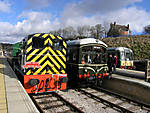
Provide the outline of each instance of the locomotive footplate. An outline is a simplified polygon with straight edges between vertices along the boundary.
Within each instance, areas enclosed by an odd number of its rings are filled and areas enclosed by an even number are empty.
[[[24,78],[24,86],[27,93],[34,93],[49,92],[60,90],[66,90],[67,86],[67,80],[68,82],[67,74],[47,74],[45,75],[25,75]]]

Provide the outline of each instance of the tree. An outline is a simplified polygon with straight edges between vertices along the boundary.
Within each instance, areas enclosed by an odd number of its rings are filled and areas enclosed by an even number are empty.
[[[90,33],[91,37],[96,37],[96,30],[94,26],[91,26],[90,29]]]
[[[77,37],[88,37],[89,31],[90,26],[86,25],[82,26],[78,26],[77,28],[77,32],[79,36]]]
[[[98,40],[100,37],[101,36],[105,33],[104,26],[103,28],[101,24],[97,24],[96,26],[95,24],[96,37]]]
[[[107,21],[104,21],[103,25],[104,29],[104,30],[105,37],[107,37],[107,32],[109,31],[110,25]]]
[[[77,33],[78,33],[80,37],[84,35],[84,30],[83,26],[78,26],[77,29]]]
[[[76,36],[76,32],[72,26],[71,26],[64,28],[62,31],[62,36],[65,38],[74,38]]]
[[[150,25],[148,25],[144,27],[144,31],[146,34],[150,34]]]

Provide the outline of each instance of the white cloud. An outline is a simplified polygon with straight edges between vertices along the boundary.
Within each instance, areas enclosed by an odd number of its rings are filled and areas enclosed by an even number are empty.
[[[62,15],[62,16],[69,17],[67,16],[73,17],[83,15],[81,16],[86,16],[98,14],[102,14],[107,13],[109,12],[118,10],[125,7],[129,5],[131,5],[137,2],[141,2],[143,0],[87,0],[89,1],[85,0],[83,0],[77,3],[71,3],[66,6]]]
[[[24,12],[17,17],[19,18],[23,18],[23,20],[22,21],[18,21],[15,25],[13,25],[9,23],[4,22],[0,22],[0,29],[1,27],[0,34],[0,41],[3,42],[14,42],[19,41],[24,37],[28,35],[28,34],[40,32],[40,33],[43,32],[50,32],[48,31],[53,30],[59,28],[60,28],[60,24],[57,19],[57,18],[53,21],[51,21],[51,17],[52,18],[50,14],[49,13],[35,12]]]
[[[104,23],[110,23],[115,21],[119,24],[121,24],[125,25],[130,24],[131,31],[142,32],[144,26],[150,24],[150,13],[145,11],[144,9],[139,9],[136,7],[135,7],[134,3],[138,2],[142,2],[142,0],[93,0],[91,1],[83,0],[77,3],[68,4],[65,8],[62,14],[61,23],[66,26],[71,25],[75,26],[82,25],[94,25],[99,23],[103,24]]]
[[[0,1],[0,12],[8,12],[6,13],[10,12],[10,7],[11,5],[5,0],[4,1]]]

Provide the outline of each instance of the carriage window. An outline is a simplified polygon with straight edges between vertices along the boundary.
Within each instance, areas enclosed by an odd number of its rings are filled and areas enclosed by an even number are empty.
[[[83,47],[82,50],[82,55],[81,64],[82,62],[85,63],[93,64],[91,63],[95,64],[106,63],[106,57],[107,53],[106,55],[106,49],[102,47],[98,46],[93,46],[95,47],[91,46],[85,46],[87,47]]]
[[[32,45],[34,49],[37,49],[44,48],[44,39],[37,37],[33,37],[32,41]]]
[[[103,63],[101,64],[106,63],[106,58],[107,56],[106,52],[106,48],[101,47],[97,46],[94,46],[93,49],[94,55],[93,53],[94,57],[93,62],[94,64],[98,64]]]
[[[120,51],[120,59],[123,60],[125,59],[124,52],[125,51]]]
[[[87,47],[83,47],[82,50],[82,55],[81,62],[82,64],[87,63],[91,64],[92,62],[92,46],[85,46]]]
[[[61,40],[56,40],[56,38],[53,42],[53,46],[54,50],[62,50],[63,48],[63,41]]]
[[[132,54],[130,51],[125,51],[126,53],[126,60],[132,60],[133,59]]]

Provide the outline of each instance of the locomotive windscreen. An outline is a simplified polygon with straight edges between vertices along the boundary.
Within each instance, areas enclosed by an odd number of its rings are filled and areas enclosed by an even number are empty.
[[[86,61],[85,62],[85,63],[94,64],[106,63],[106,49],[102,47],[98,46],[86,46],[82,48],[82,60]]]
[[[130,50],[125,50],[126,61],[127,60],[133,60],[133,56],[132,52],[128,51]]]
[[[42,38],[33,37],[32,41],[33,43],[33,45],[32,45],[34,49],[37,49],[44,48],[44,39]]]

